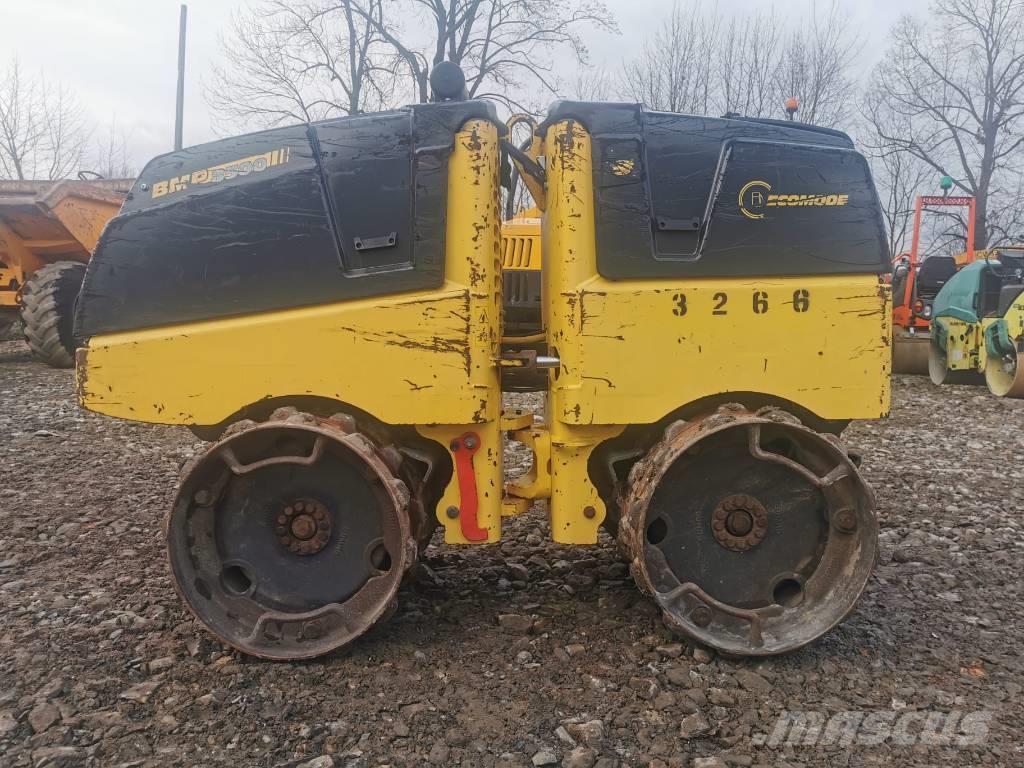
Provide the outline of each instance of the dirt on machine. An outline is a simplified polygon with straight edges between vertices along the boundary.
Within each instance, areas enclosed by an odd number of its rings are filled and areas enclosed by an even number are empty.
[[[75,302],[86,270],[86,265],[105,225],[118,211],[132,184],[131,179],[77,181],[0,181],[0,336],[20,320],[29,346],[37,357],[53,367],[72,367],[76,345],[73,332]]]
[[[890,266],[881,210],[866,161],[841,132],[791,122],[650,112],[638,104],[559,102],[516,143],[490,102],[460,100],[459,78],[446,66],[430,104],[265,131],[190,148],[152,159],[100,239],[79,299],[75,326],[79,401],[95,412],[144,422],[185,425],[212,442],[186,466],[165,527],[171,573],[184,602],[214,636],[245,653],[272,659],[308,659],[347,645],[394,611],[400,582],[435,534],[451,545],[484,546],[501,541],[504,518],[546,509],[555,542],[595,546],[602,528],[612,533],[638,585],[680,634],[731,654],[761,656],[798,649],[835,627],[855,606],[877,560],[876,500],[841,437],[850,419],[877,419],[888,413],[891,327]],[[502,233],[503,191],[511,166],[526,184],[536,209]],[[502,392],[525,387],[545,393],[545,414],[502,412]],[[502,450],[507,436],[529,447],[535,461],[526,475],[506,482]],[[543,247],[542,267],[530,283],[523,279],[527,243]]]

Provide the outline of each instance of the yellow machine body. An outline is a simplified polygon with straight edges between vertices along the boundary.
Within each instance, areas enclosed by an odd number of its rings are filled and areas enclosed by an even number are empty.
[[[883,417],[888,411],[891,319],[889,290],[875,275],[790,278],[608,281],[596,274],[591,155],[588,135],[578,123],[567,121],[549,127],[546,139],[547,207],[543,217],[545,320],[548,349],[562,361],[558,373],[551,372],[545,425],[535,426],[500,414],[501,268],[534,268],[507,246],[512,236],[528,243],[538,223],[505,224],[506,248],[502,255],[497,203],[499,151],[495,127],[485,122],[470,123],[459,133],[450,162],[445,285],[435,290],[93,337],[78,356],[79,390],[83,406],[111,416],[166,424],[207,425],[225,423],[260,401],[315,397],[357,408],[390,425],[415,425],[421,434],[444,444],[470,430],[480,436],[482,453],[473,466],[480,495],[478,518],[490,542],[499,539],[501,515],[524,510],[530,500],[549,497],[553,539],[568,543],[594,543],[607,511],[587,471],[595,447],[634,424],[654,424],[695,403],[753,396],[828,420]],[[541,459],[530,476],[502,491],[501,430],[516,430]],[[457,479],[454,475],[436,514],[449,543],[470,543],[445,510],[461,503]]]
[[[500,333],[500,218],[497,204],[499,152],[496,127],[476,120],[458,133],[450,162],[445,284],[436,290],[96,337],[78,353],[79,393],[84,407],[116,417],[170,424],[218,424],[264,399],[286,402],[289,398],[312,397],[333,400],[364,411],[389,424],[416,425],[424,435],[445,444],[471,429],[481,437],[481,460],[473,462],[481,498],[478,521],[492,542],[500,537],[502,470],[498,365]],[[459,490],[455,477],[438,511],[448,541],[465,541],[457,522],[443,514],[446,507],[458,504]]]
[[[502,270],[507,271],[542,271],[541,229],[542,213],[537,207],[520,212],[515,218],[503,222],[501,251],[502,257]]]
[[[838,131],[766,121],[646,113],[640,105],[563,103],[532,129],[529,140],[513,144],[489,105],[452,99],[393,112],[277,129],[155,158],[100,241],[78,300],[76,319],[78,389],[82,406],[117,418],[186,426],[212,442],[183,475],[165,528],[172,575],[185,603],[216,637],[248,653],[278,659],[308,658],[344,646],[390,612],[402,577],[440,526],[449,545],[499,542],[504,518],[545,503],[554,542],[595,545],[602,527],[614,534],[639,587],[654,598],[670,627],[726,653],[770,656],[802,646],[843,621],[864,589],[878,555],[875,499],[838,434],[851,419],[876,419],[889,412],[892,310],[882,216],[866,162]],[[510,158],[538,207],[501,222],[504,159]],[[503,446],[508,439],[524,444],[534,459],[527,473],[505,482]],[[503,392],[543,391],[544,416],[503,407]],[[203,232],[182,255],[171,236],[182,225]],[[145,196],[173,174],[174,192]]]

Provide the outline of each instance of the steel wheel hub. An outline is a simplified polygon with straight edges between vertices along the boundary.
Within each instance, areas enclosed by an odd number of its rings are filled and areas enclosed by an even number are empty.
[[[288,505],[276,519],[275,533],[280,537],[280,543],[292,553],[298,555],[311,555],[321,551],[330,539],[332,531],[332,521],[330,513],[322,503],[304,498]]]
[[[713,512],[711,525],[715,539],[725,548],[735,551],[745,551],[760,543],[764,538],[768,529],[768,515],[763,505],[754,497],[744,494],[730,495],[722,500]]]

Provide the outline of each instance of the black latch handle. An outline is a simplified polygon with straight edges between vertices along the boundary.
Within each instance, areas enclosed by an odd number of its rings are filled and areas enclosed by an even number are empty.
[[[354,237],[354,246],[357,251],[363,251],[381,248],[386,248],[395,246],[397,242],[397,233],[393,231],[388,234],[389,235],[371,238]]]
[[[657,217],[657,226],[660,231],[696,231],[700,229],[701,221],[699,217],[695,217],[686,219],[671,219],[663,217]]]

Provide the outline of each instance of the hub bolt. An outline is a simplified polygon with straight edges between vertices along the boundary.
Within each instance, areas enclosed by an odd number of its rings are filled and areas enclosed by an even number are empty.
[[[282,513],[276,517],[274,530],[283,546],[290,552],[297,555],[308,555],[317,553],[325,547],[331,536],[332,522],[330,514],[326,507],[320,502],[311,500],[297,500],[285,507]]]
[[[317,529],[317,524],[313,517],[307,514],[302,514],[294,518],[291,525],[291,531],[292,535],[299,539],[308,540],[313,536]]]
[[[768,517],[766,508],[755,498],[746,494],[734,494],[723,499],[714,510],[711,520],[711,527],[714,538],[725,548],[737,552],[744,552],[758,545],[768,533]]]
[[[741,537],[746,536],[753,529],[753,519],[749,512],[745,510],[735,510],[729,514],[726,520],[726,527],[730,534],[734,536]]]
[[[837,511],[834,517],[835,526],[841,531],[847,533],[855,531],[857,527],[857,517],[855,511],[851,509],[842,509]]]

